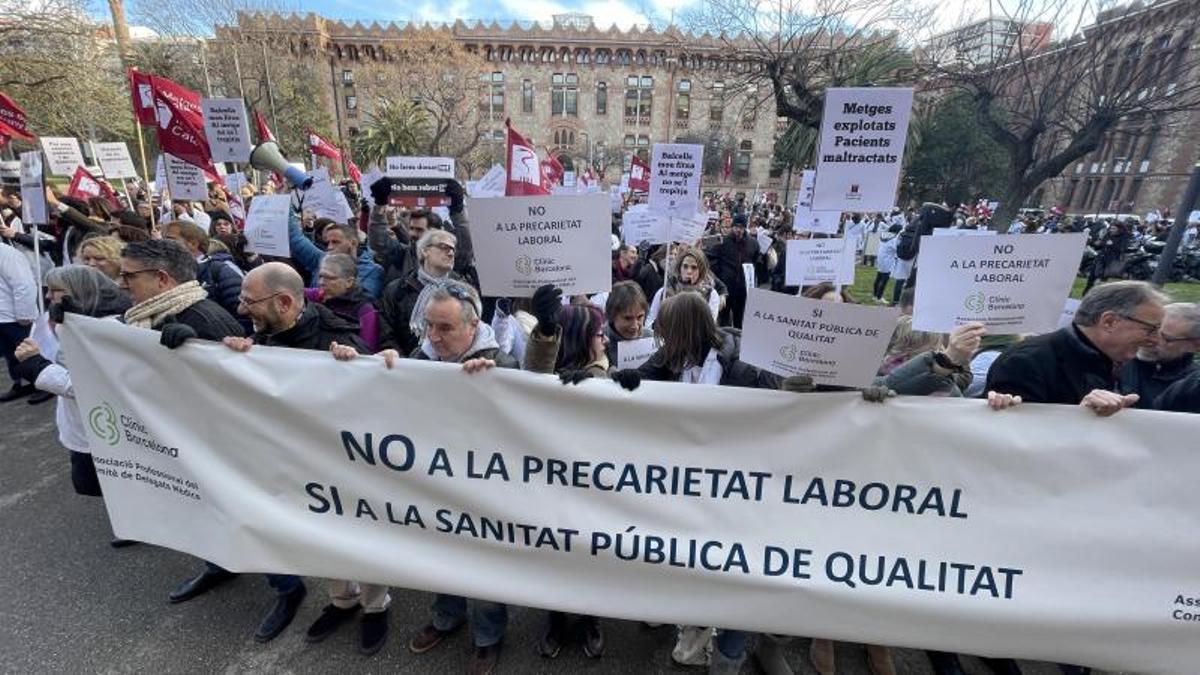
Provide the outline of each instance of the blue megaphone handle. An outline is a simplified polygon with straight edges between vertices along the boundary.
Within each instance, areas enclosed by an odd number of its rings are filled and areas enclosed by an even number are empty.
[[[303,190],[312,186],[313,179],[308,173],[294,166],[290,166],[284,171],[284,175],[287,179],[295,188]]]

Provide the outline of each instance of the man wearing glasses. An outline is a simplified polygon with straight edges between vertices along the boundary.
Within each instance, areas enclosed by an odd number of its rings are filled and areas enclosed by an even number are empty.
[[[1120,373],[1120,391],[1124,394],[1137,394],[1139,398],[1136,408],[1155,409],[1155,401],[1169,387],[1198,369],[1193,356],[1200,347],[1200,306],[1193,303],[1173,303],[1166,306],[1158,343],[1154,346],[1139,349],[1134,359],[1126,363]]]
[[[427,298],[430,292],[427,288],[450,280],[466,281],[453,271],[457,254],[457,238],[451,233],[440,230],[428,230],[415,244],[419,266],[386,286],[379,302],[380,324],[380,348],[397,350],[400,354],[408,355],[419,345],[419,338],[412,328],[414,321],[414,309],[421,305],[421,298]],[[418,313],[416,323],[420,323],[421,317]]]
[[[1051,333],[1034,337],[1012,347],[996,359],[989,373],[986,389],[992,406],[999,409],[1023,402],[1083,405],[1103,417],[1137,404],[1140,398],[1136,393],[1120,394],[1117,379],[1123,364],[1132,361],[1141,349],[1158,349],[1167,297],[1148,283],[1137,281],[1118,281],[1097,286],[1085,296],[1075,314],[1073,324]]]

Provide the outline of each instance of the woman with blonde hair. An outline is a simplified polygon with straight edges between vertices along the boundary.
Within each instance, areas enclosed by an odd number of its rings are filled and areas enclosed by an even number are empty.
[[[81,264],[97,269],[114,282],[118,280],[120,269],[121,254],[126,244],[115,236],[95,236],[86,239],[81,243],[77,255]]]

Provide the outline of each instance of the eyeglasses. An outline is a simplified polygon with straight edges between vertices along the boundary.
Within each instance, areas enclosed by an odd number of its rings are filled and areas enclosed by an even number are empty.
[[[282,294],[282,292],[276,292],[262,298],[250,300],[242,296],[238,297],[239,304],[249,307],[273,298]]]
[[[1128,315],[1121,315],[1122,318],[1138,324],[1143,327],[1144,330],[1147,335],[1151,335],[1160,331],[1162,325],[1153,323]]]
[[[456,251],[456,247],[450,244],[446,243],[435,243],[430,245],[435,248],[437,248],[450,255],[454,255]]]
[[[1167,344],[1171,344],[1179,342],[1188,341],[1198,339],[1195,337],[1190,336],[1176,337],[1171,337],[1164,334],[1160,333],[1160,339],[1163,343]]]
[[[121,271],[117,274],[121,280],[127,282],[130,278],[139,274],[152,272],[156,273],[162,270],[146,268],[146,269],[127,271]]]
[[[469,305],[475,313],[476,317],[480,315],[479,308],[475,305],[476,301],[468,291],[463,286],[453,283],[449,283],[443,286],[443,287],[448,294],[461,302]]]

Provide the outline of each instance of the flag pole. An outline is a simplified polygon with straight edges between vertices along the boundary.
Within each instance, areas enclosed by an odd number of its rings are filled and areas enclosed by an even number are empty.
[[[147,191],[150,191],[150,180],[142,127],[138,115],[138,111],[134,109],[134,119],[140,157],[143,169],[143,178]],[[152,197],[152,191],[147,196],[150,202],[150,207],[151,233],[156,226],[156,215]],[[134,82],[130,78],[131,101],[140,94],[136,91]],[[130,71],[137,71],[136,67],[130,67]]]

